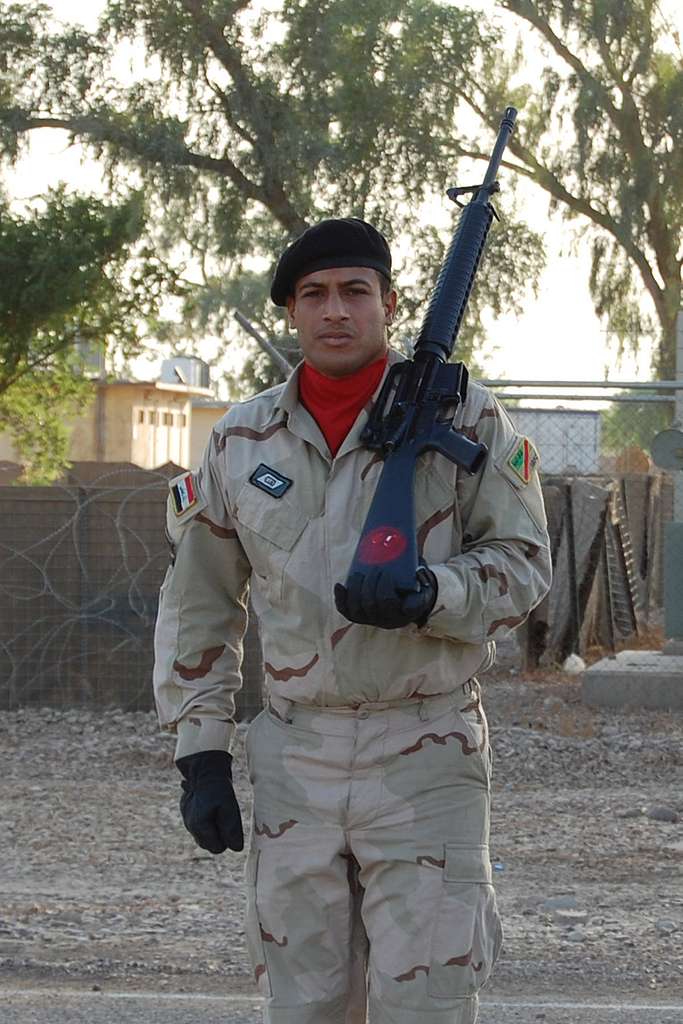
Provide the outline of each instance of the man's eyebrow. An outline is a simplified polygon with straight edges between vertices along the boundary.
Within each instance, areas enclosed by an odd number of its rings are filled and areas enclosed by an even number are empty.
[[[339,283],[343,286],[362,284],[368,287],[372,287],[372,282],[367,279],[354,277],[355,278],[344,279]],[[315,288],[328,287],[328,283],[320,280],[312,280],[299,285],[300,292],[307,288]]]

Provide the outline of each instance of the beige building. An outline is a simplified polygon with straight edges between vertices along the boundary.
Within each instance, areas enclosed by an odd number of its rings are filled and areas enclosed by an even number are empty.
[[[216,401],[211,388],[188,384],[162,381],[111,381],[93,380],[94,400],[74,423],[69,452],[70,461],[131,462],[149,470],[169,462],[190,468],[199,462],[212,427],[228,408],[230,403]],[[14,450],[7,435],[0,434],[0,461],[19,462],[20,458]]]
[[[201,464],[204,451],[213,427],[229,408],[231,403],[225,401],[200,399],[194,398],[192,402],[192,408],[190,438],[189,468],[194,468]]]

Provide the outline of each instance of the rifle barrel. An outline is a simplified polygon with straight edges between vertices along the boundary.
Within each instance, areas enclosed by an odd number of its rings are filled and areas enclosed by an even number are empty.
[[[461,214],[431,297],[415,346],[416,355],[420,351],[444,361],[450,359],[464,315],[494,213],[490,200],[503,153],[515,124],[517,110],[509,106],[505,111],[484,181]]]
[[[495,180],[498,172],[504,151],[514,128],[517,116],[517,109],[511,106],[505,110],[500,126],[496,142],[491,156],[483,183],[483,187],[488,189]]]

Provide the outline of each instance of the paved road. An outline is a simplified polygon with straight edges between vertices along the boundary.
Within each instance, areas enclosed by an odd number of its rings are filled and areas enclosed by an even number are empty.
[[[3,1024],[262,1024],[259,1000],[252,997],[187,996],[182,994],[95,992],[52,989],[0,990],[0,1019]],[[558,997],[555,1001],[547,997],[537,1002],[489,999],[483,1002],[479,1024],[584,1024],[588,1021],[592,1024],[680,1024],[683,1019],[683,1003],[652,1004],[648,1003],[579,1003]]]

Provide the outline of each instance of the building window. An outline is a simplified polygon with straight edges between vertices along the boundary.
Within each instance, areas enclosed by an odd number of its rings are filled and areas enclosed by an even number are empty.
[[[163,412],[163,425],[168,426],[173,426],[173,414],[169,412]]]
[[[145,414],[143,409],[138,409],[137,412],[137,422],[140,424],[144,424],[145,418]]]
[[[183,413],[178,415],[178,425],[183,428],[187,426],[187,415]]]
[[[156,411],[150,410],[148,413],[148,423],[151,425],[157,425],[158,419],[158,415]]]

